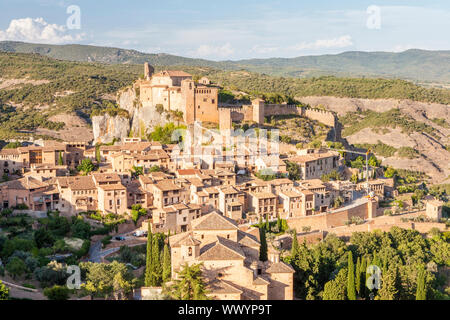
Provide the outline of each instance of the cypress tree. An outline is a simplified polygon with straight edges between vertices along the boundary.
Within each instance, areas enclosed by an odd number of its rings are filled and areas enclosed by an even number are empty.
[[[266,222],[265,229],[266,231],[270,231],[269,217],[267,213],[266,218]]]
[[[146,260],[145,281],[145,286],[148,287],[152,286],[153,281],[152,278],[153,271],[152,270],[152,244],[153,236],[151,231],[150,222],[148,222],[148,226],[147,245]]]
[[[162,278],[163,282],[167,282],[171,277],[171,258],[169,248],[167,244],[164,245],[163,254],[163,267]]]
[[[395,300],[397,296],[398,292],[397,288],[398,278],[397,268],[395,266],[394,268],[390,268],[385,272],[382,275],[382,281],[380,290],[378,291],[378,295],[377,299],[382,300]]]
[[[62,166],[63,164],[63,157],[61,151],[59,151],[58,165]]]
[[[355,283],[355,273],[354,264],[351,251],[349,251],[348,256],[348,269],[347,288],[347,295],[349,300],[356,300]]]
[[[297,233],[296,229],[294,229],[293,236],[291,252],[291,254],[294,258],[299,252],[299,246],[297,237]]]
[[[360,270],[360,274],[361,279],[359,292],[361,297],[365,298],[366,288],[366,277],[367,261],[365,257],[362,257],[361,261]]]
[[[162,269],[160,257],[160,248],[159,235],[155,235],[153,238],[152,257],[152,269],[151,267],[153,274],[152,280],[153,282],[153,286],[158,286],[161,284],[162,276]]]
[[[426,300],[426,294],[425,275],[426,275],[425,271],[422,266],[418,272],[417,281],[416,300]]]
[[[260,231],[260,243],[261,241],[260,250],[260,261],[267,261],[267,245],[266,236],[266,232],[264,228],[261,228]]]
[[[381,268],[382,267],[381,262],[376,252],[376,250],[373,255],[373,259],[372,260],[371,265],[375,265]]]
[[[361,261],[359,256],[357,259],[355,274],[355,286],[357,294],[360,295],[361,287]]]

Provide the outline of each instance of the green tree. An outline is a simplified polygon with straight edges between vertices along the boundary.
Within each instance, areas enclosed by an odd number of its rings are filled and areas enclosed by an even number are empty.
[[[292,233],[292,239],[293,237],[292,243],[291,254],[292,256],[296,256],[299,252],[299,245],[298,243],[297,232],[295,228]]]
[[[355,280],[355,272],[353,259],[351,250],[348,253],[348,270],[347,289],[347,295],[349,300],[356,300]]]
[[[14,280],[17,276],[22,276],[27,270],[26,263],[25,265],[24,261],[17,257],[12,257],[8,263],[6,265],[6,269],[12,276]]]
[[[323,296],[323,300],[345,300],[346,298],[346,281],[348,276],[347,275],[347,269],[343,267],[338,273],[336,277],[332,280],[325,283],[324,287]]]
[[[147,214],[147,210],[141,207],[143,206],[140,205],[133,205],[132,208],[131,212],[132,220],[136,226],[138,220],[141,216],[145,216]]]
[[[63,164],[63,158],[62,153],[63,152],[59,151],[58,160],[58,165],[62,166]]]
[[[301,178],[301,171],[300,166],[293,162],[287,161],[286,162],[287,170],[289,175],[289,179],[294,180],[292,181],[300,180]]]
[[[126,300],[126,299],[128,295],[132,290],[132,284],[124,278],[123,273],[118,272],[114,275],[112,287],[113,287],[113,294],[116,300]]]
[[[359,256],[357,259],[357,260],[355,272],[355,288],[358,295],[360,295],[361,285],[361,260]]]
[[[49,288],[45,288],[43,294],[50,300],[68,300],[70,291],[66,286],[62,286],[56,285],[54,286]]]
[[[83,173],[83,175],[87,175],[95,169],[95,167],[91,159],[87,158],[85,159],[83,159],[81,163],[77,168],[77,170]]]
[[[267,247],[266,232],[265,228],[260,228],[260,249],[260,253],[259,257],[260,261],[267,261],[268,257],[267,256],[268,251],[267,253],[268,248]]]
[[[3,300],[8,300],[9,298],[9,288],[8,288],[3,284],[1,280],[0,281],[0,301]]]
[[[118,287],[118,281],[119,283],[119,287],[123,289],[130,289],[132,286],[131,282],[132,276],[127,267],[124,263],[119,263],[118,261],[114,261],[108,264],[102,263],[81,262],[79,265],[83,273],[86,273],[86,282],[82,285],[84,290],[85,290],[92,295],[107,298],[114,294]],[[122,283],[122,281],[126,281],[128,283]],[[119,277],[116,275],[118,274],[122,275]]]
[[[205,283],[202,277],[201,264],[197,264],[189,266],[186,263],[182,268],[178,275],[179,280],[175,280],[174,284],[166,289],[171,297],[176,300],[206,300],[207,298],[206,294]]]
[[[133,166],[131,170],[131,173],[134,178],[138,178],[137,177],[144,174],[144,168],[140,166]]]
[[[423,267],[422,266],[419,270],[417,277],[417,283],[416,296],[416,300],[426,300],[427,296],[426,281],[426,273]]]
[[[38,248],[46,247],[50,247],[54,244],[55,240],[52,234],[48,231],[43,228],[41,228],[34,232],[34,240]]]
[[[162,279],[164,283],[170,280],[171,278],[171,259],[170,252],[169,248],[167,244],[164,245],[163,254],[163,264]]]
[[[395,168],[389,167],[385,170],[385,174],[384,174],[386,178],[393,178],[397,173],[398,172],[394,169]]]
[[[160,240],[159,234],[157,234],[153,236],[152,259],[152,269],[153,275],[152,279],[153,281],[152,286],[159,286],[161,285],[162,277],[162,269],[160,257],[160,243],[159,238]]]
[[[360,297],[365,297],[366,287],[366,275],[367,263],[367,259],[364,257],[363,256],[361,260],[360,271],[360,279],[361,277],[360,284],[359,293]]]
[[[152,286],[153,282],[153,271],[152,266],[153,268],[152,257],[153,257],[152,252],[152,248],[153,236],[151,232],[151,227],[150,222],[149,220],[148,225],[147,245],[146,260],[145,281],[145,286],[148,287]]]
[[[378,291],[378,295],[375,299],[382,300],[396,300],[397,298],[398,291],[397,287],[398,283],[398,272],[396,267],[392,267],[387,270],[382,274],[381,283],[381,287]]]

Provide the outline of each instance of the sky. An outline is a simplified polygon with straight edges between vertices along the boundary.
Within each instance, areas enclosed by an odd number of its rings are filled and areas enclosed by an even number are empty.
[[[450,50],[450,0],[385,0],[381,1],[351,0],[228,0],[224,1],[212,0],[120,0],[0,0],[0,40],[11,40],[37,43],[58,44],[74,43],[125,48],[148,53],[166,53],[188,57],[216,60],[234,60],[256,58],[283,57],[288,58],[307,55],[333,54],[348,51],[384,51],[399,52],[412,48],[432,50]]]

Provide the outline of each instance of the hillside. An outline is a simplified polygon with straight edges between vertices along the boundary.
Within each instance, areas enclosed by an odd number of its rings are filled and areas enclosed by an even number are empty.
[[[328,108],[338,114],[344,127],[342,133],[347,142],[362,147],[372,146],[385,164],[407,169],[422,170],[438,180],[443,180],[450,175],[448,164],[450,145],[450,90],[424,88],[402,80],[342,78],[328,76],[310,79],[275,77],[244,71],[223,71],[207,67],[179,66],[160,66],[155,69],[180,69],[193,74],[195,78],[206,75],[214,82],[224,87],[218,100],[263,97],[268,101],[276,103],[287,101]],[[142,73],[142,65],[77,62],[57,60],[36,54],[0,53],[0,139],[6,140],[18,138],[54,138],[66,140],[92,140],[91,117],[96,114],[126,115],[126,111],[118,108],[115,97],[118,91],[132,84]],[[283,119],[275,123],[286,137],[293,136],[296,143],[308,143],[325,134],[319,127],[296,119]]]
[[[146,61],[156,66],[172,66],[176,65],[208,67],[226,70],[237,70],[244,69],[255,72],[278,76],[305,78],[332,75],[342,77],[378,77],[404,79],[416,82],[424,82],[437,86],[450,84],[450,51],[431,51],[412,49],[401,53],[381,52],[346,52],[334,55],[306,56],[291,58],[254,59],[235,61],[222,61],[218,62],[201,59],[195,59],[165,54],[148,54],[133,50],[105,47],[81,45],[59,45],[33,44],[20,42],[2,41],[0,45],[0,51],[15,53],[36,53],[58,59],[85,62],[97,62],[117,64],[142,64]]]
[[[314,106],[320,105],[339,114],[339,121],[343,126],[342,135],[346,142],[360,148],[371,148],[379,158],[383,159],[383,164],[399,168],[424,172],[438,182],[447,181],[450,177],[450,107],[444,104],[426,103],[407,100],[385,99],[367,99],[309,96],[311,97],[299,97],[300,102]]]

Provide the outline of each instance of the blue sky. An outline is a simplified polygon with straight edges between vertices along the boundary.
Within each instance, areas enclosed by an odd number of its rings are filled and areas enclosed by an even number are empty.
[[[73,0],[2,0],[0,6],[0,40],[15,40],[40,43],[76,43],[119,47],[153,53],[163,52],[178,55],[218,60],[277,57],[292,57],[315,54],[328,54],[354,50],[373,51],[401,51],[411,48],[418,48],[434,50],[450,50],[450,0],[397,0],[381,1],[349,0],[331,1],[319,0],[313,1],[291,0],[234,0],[223,1],[190,0],[130,1],[100,0],[81,1]],[[77,5],[80,10],[80,29],[69,29],[66,22],[70,15],[66,12],[69,5]]]

